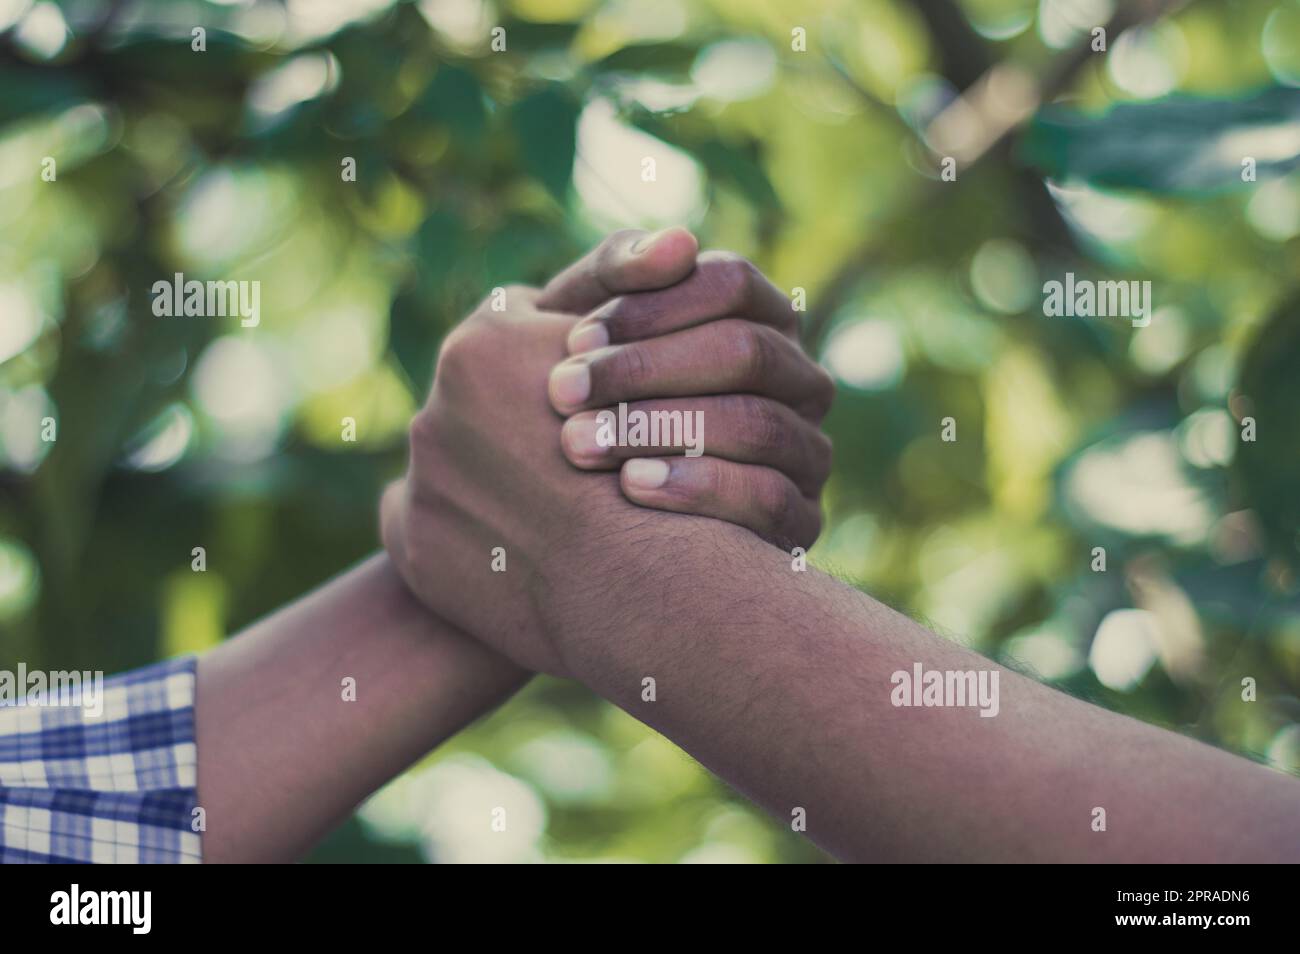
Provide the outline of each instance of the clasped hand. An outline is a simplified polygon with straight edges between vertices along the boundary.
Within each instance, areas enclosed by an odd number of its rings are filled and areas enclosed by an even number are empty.
[[[515,286],[486,301],[447,336],[441,348],[431,395],[411,424],[409,471],[384,494],[380,515],[384,543],[406,584],[430,609],[527,669],[572,675],[567,642],[600,593],[633,584],[689,538],[717,533],[727,524],[742,527],[781,547],[810,546],[820,530],[819,493],[830,472],[831,443],[818,428],[834,393],[830,377],[799,347],[797,317],[788,298],[747,261],[730,253],[700,252],[692,234],[676,227],[658,233],[618,232],[540,289]],[[611,446],[597,416],[622,404],[630,412],[696,415],[706,424],[701,455],[663,446]]]

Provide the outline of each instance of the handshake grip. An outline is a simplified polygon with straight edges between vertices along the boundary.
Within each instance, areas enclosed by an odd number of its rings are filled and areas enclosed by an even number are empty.
[[[662,527],[676,534],[678,514],[735,524],[786,550],[810,546],[821,530],[820,495],[831,466],[831,443],[818,427],[833,398],[832,378],[799,347],[797,317],[789,298],[748,261],[728,252],[699,252],[695,238],[682,228],[650,233],[619,231],[539,289],[516,285],[498,291],[451,332],[441,348],[432,393],[411,424],[409,471],[385,492],[380,515],[384,543],[405,583],[432,609],[529,668],[563,674],[566,666],[546,633],[550,601],[564,594],[569,576],[621,561],[620,548]]]

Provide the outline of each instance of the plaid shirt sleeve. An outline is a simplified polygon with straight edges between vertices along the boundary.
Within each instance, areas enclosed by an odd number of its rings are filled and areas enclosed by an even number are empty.
[[[96,713],[76,699],[59,699],[60,706],[0,706],[0,863],[180,863],[201,861],[201,836],[193,830],[197,766],[194,708],[197,660],[191,657],[167,661],[103,681],[101,710]]]

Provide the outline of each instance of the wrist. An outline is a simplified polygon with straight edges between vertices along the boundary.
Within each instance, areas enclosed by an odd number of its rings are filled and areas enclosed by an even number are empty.
[[[589,531],[582,549],[559,555],[564,571],[540,582],[548,592],[546,606],[539,615],[568,674],[617,702],[623,692],[636,693],[647,668],[675,638],[693,638],[726,621],[713,618],[727,613],[735,598],[718,598],[717,581],[733,576],[732,568],[755,563],[755,554],[780,554],[747,531],[715,519],[634,508],[612,529],[608,524],[593,532]]]

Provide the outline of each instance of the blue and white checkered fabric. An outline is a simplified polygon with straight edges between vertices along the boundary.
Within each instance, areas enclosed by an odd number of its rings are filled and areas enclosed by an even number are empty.
[[[201,836],[192,829],[196,797],[197,760],[194,711],[196,660],[190,657],[165,662],[103,681],[103,709],[98,714],[78,703],[49,706],[0,706],[0,863],[177,863],[201,861]]]

